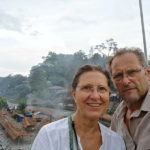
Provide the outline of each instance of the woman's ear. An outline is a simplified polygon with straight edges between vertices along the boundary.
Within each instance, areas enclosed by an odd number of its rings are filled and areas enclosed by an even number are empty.
[[[74,100],[76,104],[76,99],[75,96],[76,98],[75,94],[75,90],[73,88],[71,91],[73,99],[74,99]]]

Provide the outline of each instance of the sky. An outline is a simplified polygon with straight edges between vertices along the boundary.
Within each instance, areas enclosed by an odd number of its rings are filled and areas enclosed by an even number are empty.
[[[20,74],[28,76],[32,67],[42,62],[42,57],[47,56],[49,51],[55,52],[55,53],[72,54],[82,49],[85,52],[89,51],[90,47],[96,45],[100,44],[108,39],[113,38],[118,45],[118,47],[140,47],[143,51],[143,44],[139,5],[139,0],[0,0],[0,77],[4,77],[10,75]],[[150,0],[142,0],[145,29],[148,55],[150,55],[150,6]]]

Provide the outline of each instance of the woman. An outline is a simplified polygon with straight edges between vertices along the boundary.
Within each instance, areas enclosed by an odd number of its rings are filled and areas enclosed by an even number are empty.
[[[98,122],[99,118],[104,114],[108,106],[110,89],[109,90],[110,81],[108,73],[103,69],[99,66],[90,65],[86,65],[79,68],[74,77],[72,84],[72,95],[76,104],[77,108],[75,113],[70,117],[59,120],[44,126],[40,131],[37,136],[32,146],[32,150],[125,150],[125,146],[123,141],[121,137],[116,133],[112,131]]]

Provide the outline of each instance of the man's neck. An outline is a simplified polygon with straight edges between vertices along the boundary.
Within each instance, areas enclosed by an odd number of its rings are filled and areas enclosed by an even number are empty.
[[[127,113],[131,115],[133,112],[140,109],[143,102],[143,100],[140,100],[134,103],[127,103]]]

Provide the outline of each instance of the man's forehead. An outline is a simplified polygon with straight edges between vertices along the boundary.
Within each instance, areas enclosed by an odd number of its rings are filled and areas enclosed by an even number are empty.
[[[114,59],[112,62],[111,69],[112,73],[117,72],[123,71],[127,71],[133,69],[139,69],[141,66],[142,68],[142,66],[139,61],[137,57],[134,55],[136,54],[130,55],[130,53],[125,54],[120,56],[118,56],[115,58]]]
[[[125,66],[129,65],[130,66],[132,64],[136,64],[141,65],[139,61],[139,60],[135,54],[131,53],[126,53],[115,57],[112,62],[111,67],[112,69],[115,65],[115,68],[117,66],[121,66],[125,65]]]
[[[114,61],[116,59],[124,58],[124,57],[138,59],[138,57],[136,56],[137,55],[131,52],[126,52],[128,53],[124,53],[120,55],[115,56],[113,60]]]
[[[124,67],[119,66],[121,67],[117,67],[112,70],[112,75],[114,73],[121,72],[125,72],[133,70],[140,69],[143,67],[139,65],[134,64],[136,65],[127,65]]]

